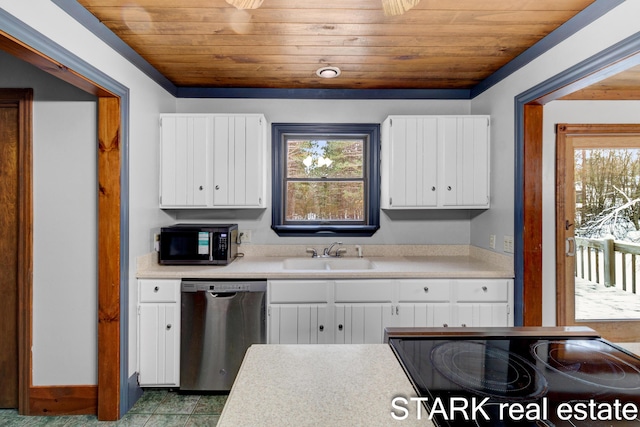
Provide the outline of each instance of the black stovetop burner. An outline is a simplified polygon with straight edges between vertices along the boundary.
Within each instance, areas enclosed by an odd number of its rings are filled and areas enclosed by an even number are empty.
[[[436,426],[640,426],[640,358],[592,333],[585,333],[585,328],[516,328],[450,329],[444,330],[424,328],[418,331],[410,329],[388,329],[388,340],[424,404],[423,419],[432,415]]]

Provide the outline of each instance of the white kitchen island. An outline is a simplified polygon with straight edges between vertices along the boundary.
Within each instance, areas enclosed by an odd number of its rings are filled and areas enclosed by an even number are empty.
[[[402,411],[394,410],[392,402],[395,397],[401,396],[408,399],[417,395],[389,346],[385,344],[366,344],[362,345],[253,345],[247,352],[217,426],[226,427],[249,426],[415,426],[433,426],[427,419],[418,420],[415,401],[405,406],[410,413],[403,421],[394,420],[391,414],[404,415]]]

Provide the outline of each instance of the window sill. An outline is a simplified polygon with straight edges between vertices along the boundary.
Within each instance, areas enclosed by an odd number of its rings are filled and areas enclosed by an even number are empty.
[[[364,225],[360,226],[348,225],[333,225],[329,226],[325,225],[272,225],[272,229],[281,237],[298,237],[302,236],[311,237],[337,236],[354,237],[368,237],[373,235],[380,227],[376,225]]]

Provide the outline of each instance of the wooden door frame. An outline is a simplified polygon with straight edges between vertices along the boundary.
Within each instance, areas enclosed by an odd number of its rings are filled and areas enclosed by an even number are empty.
[[[18,189],[17,216],[18,220],[17,275],[18,329],[18,404],[21,408],[27,406],[29,399],[28,389],[31,384],[31,355],[29,348],[19,343],[32,342],[32,303],[33,251],[32,234],[33,226],[32,191],[32,127],[33,89],[1,89],[0,94],[0,102],[15,104],[18,109],[18,150],[17,154],[18,168]]]
[[[123,168],[122,133],[121,119],[122,113],[121,96],[109,90],[70,68],[26,44],[4,31],[0,31],[0,49],[5,51],[85,91],[98,97],[98,277],[98,363],[97,414],[99,420],[118,420],[121,415],[121,365],[127,361],[121,361],[121,272],[127,260],[121,260],[121,224],[122,220],[121,201],[121,172]],[[32,388],[32,360],[31,356],[33,307],[32,302],[33,283],[32,278],[32,224],[27,224],[21,235],[20,247],[26,264],[22,266],[21,289],[19,296],[20,365],[19,370],[19,410],[20,414],[35,415]],[[21,188],[24,192],[25,199],[21,208],[28,211],[25,215],[32,217],[32,198],[31,175]],[[48,413],[65,412],[65,402],[60,402],[70,396],[45,396],[49,402]],[[21,166],[32,167],[31,158],[22,157]],[[27,137],[31,136],[30,122]]]
[[[610,340],[618,342],[623,342],[631,340],[621,330],[619,323],[626,323],[628,327],[637,329],[639,323],[636,319],[593,322],[585,321],[576,322],[574,317],[575,313],[575,282],[568,279],[565,251],[565,231],[561,226],[567,218],[566,204],[575,202],[565,200],[565,193],[568,185],[574,185],[573,180],[567,182],[565,173],[567,162],[572,161],[568,158],[567,145],[570,137],[599,135],[618,136],[631,135],[640,136],[640,124],[557,124],[556,129],[556,171],[556,297],[557,301],[556,322],[558,326],[577,325],[591,327]]]

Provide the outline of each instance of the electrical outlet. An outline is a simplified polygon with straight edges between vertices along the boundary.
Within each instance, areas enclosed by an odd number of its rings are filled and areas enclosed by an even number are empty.
[[[251,243],[252,234],[252,230],[239,230],[240,238],[241,243]]]
[[[514,251],[514,245],[513,236],[506,236],[505,234],[504,239],[504,244],[503,242],[504,248],[504,252],[509,253],[513,253]]]
[[[495,249],[496,247],[496,235],[491,234],[489,240],[489,245],[491,249]]]

